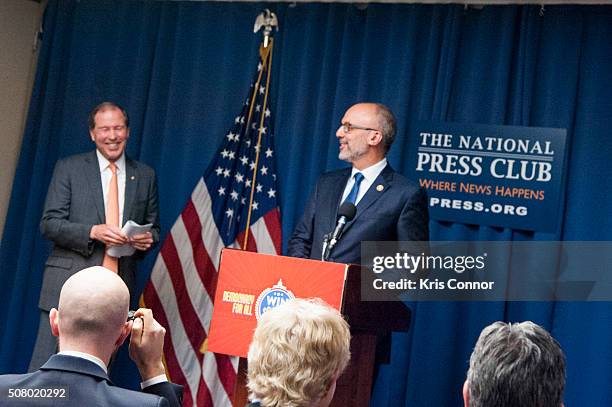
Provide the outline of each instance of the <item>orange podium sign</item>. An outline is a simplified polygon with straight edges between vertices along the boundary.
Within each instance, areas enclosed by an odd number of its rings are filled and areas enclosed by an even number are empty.
[[[281,256],[256,253],[232,249],[224,249],[221,254],[220,267],[215,296],[213,313],[208,340],[208,350],[217,353],[246,357],[253,333],[260,315],[292,298],[302,298],[319,297],[336,309],[341,310],[345,284],[348,268],[346,264],[331,263]]]

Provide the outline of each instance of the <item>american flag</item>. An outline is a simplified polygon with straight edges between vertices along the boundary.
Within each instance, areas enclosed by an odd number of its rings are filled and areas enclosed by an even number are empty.
[[[272,43],[266,48],[260,47],[260,60],[248,95],[243,107],[203,176],[198,182],[187,203],[164,242],[143,295],[143,303],[153,310],[153,315],[167,330],[164,347],[164,355],[168,373],[172,381],[184,386],[184,406],[230,406],[237,375],[238,358],[208,352],[204,352],[210,324],[221,248],[231,247],[272,254],[280,254],[281,236],[280,213],[277,202],[276,171],[271,112],[268,97]]]

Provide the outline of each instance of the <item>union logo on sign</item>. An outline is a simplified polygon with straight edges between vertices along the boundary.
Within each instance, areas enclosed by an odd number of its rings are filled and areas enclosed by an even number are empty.
[[[266,288],[259,296],[256,302],[256,319],[259,320],[262,315],[269,310],[279,306],[290,300],[295,298],[295,295],[282,284],[282,279],[279,279],[278,283],[269,288]]]

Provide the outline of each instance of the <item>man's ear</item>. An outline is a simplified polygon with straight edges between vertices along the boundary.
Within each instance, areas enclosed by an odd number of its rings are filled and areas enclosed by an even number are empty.
[[[49,317],[50,327],[52,333],[55,337],[59,337],[59,312],[56,308],[52,308],[49,313]]]
[[[465,380],[463,387],[463,391],[464,407],[469,407],[469,381],[467,380]]]
[[[125,323],[121,331],[120,335],[117,339],[115,343],[115,345],[117,348],[121,346],[131,332],[131,328],[132,324],[131,322],[125,322]]]
[[[368,136],[368,144],[372,146],[374,146],[379,145],[382,141],[382,133],[379,131],[370,132]]]

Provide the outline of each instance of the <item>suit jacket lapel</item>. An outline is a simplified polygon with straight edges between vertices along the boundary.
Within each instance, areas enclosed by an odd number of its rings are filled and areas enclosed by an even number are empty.
[[[101,181],[100,168],[95,149],[91,154],[87,155],[85,159],[86,162],[85,167],[86,176],[88,179],[88,185],[91,186],[89,190],[92,195],[92,199],[95,205],[97,214],[99,219],[99,223],[105,223],[105,209],[102,185]]]
[[[122,226],[131,218],[131,214],[130,210],[134,205],[134,201],[138,183],[138,178],[136,172],[136,165],[134,161],[130,159],[126,156],[126,174],[125,187],[124,204],[123,219],[121,225]]]
[[[357,211],[353,220],[344,227],[344,234],[355,223],[360,216],[364,213],[385,193],[386,193],[391,186],[391,179],[394,171],[388,163],[375,180],[366,193],[356,206]]]

